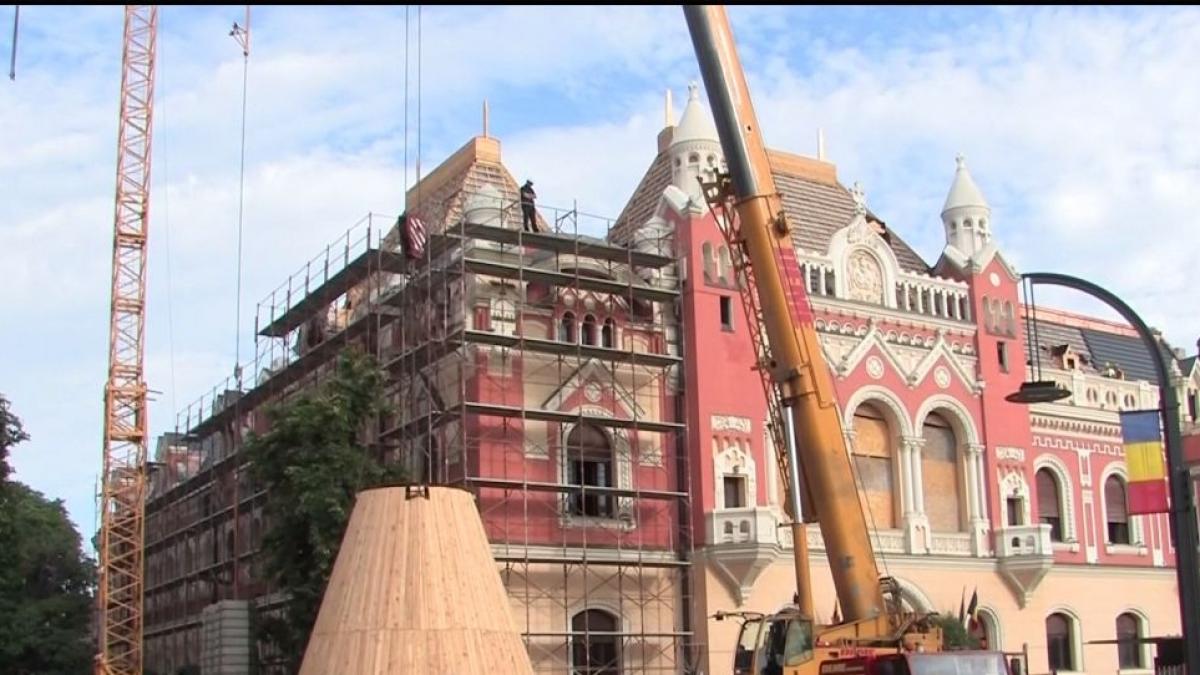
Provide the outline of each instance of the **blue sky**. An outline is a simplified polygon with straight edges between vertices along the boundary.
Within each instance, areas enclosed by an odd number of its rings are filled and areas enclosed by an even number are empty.
[[[843,183],[862,182],[871,207],[931,262],[942,248],[939,214],[960,151],[993,208],[993,231],[1005,254],[1022,270],[1054,270],[1083,276],[1111,288],[1191,354],[1200,328],[1194,297],[1200,286],[1195,216],[1200,210],[1200,88],[1194,86],[1200,55],[1200,12],[1193,8],[785,8],[733,7],[730,12],[765,136],[772,147],[812,155],[820,127]],[[689,81],[700,79],[679,7],[490,7],[422,9],[419,99],[415,6],[409,10],[408,168],[405,159],[405,7],[394,7],[263,7],[254,9],[249,84],[241,354],[250,353],[254,303],[366,213],[396,214],[418,153],[425,173],[479,130],[481,102],[490,100],[492,134],[500,138],[512,173],[537,180],[541,202],[615,217],[653,157],[666,88],[681,109]],[[0,332],[0,386],[33,437],[13,457],[18,478],[65,502],[86,537],[94,527],[94,491],[100,465],[122,15],[120,7],[24,7],[15,82],[0,82],[0,186],[0,266],[7,280],[0,298],[8,329]],[[233,371],[242,53],[227,32],[245,8],[168,6],[160,9],[147,340],[147,379],[156,396],[150,415],[154,433],[172,429],[175,412]],[[0,49],[8,55],[11,7],[0,8]],[[1052,299],[1075,309],[1094,310],[1096,305],[1068,294]]]

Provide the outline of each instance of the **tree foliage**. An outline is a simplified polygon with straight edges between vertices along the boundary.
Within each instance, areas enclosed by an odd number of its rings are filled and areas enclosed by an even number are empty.
[[[21,421],[10,412],[10,402],[0,393],[0,484],[8,479],[10,468],[8,462],[8,458],[11,448],[28,439],[28,434],[24,431]]]
[[[963,622],[950,613],[943,613],[936,617],[935,622],[941,629],[943,633],[943,645],[945,649],[979,649],[981,646],[978,638],[969,632]]]
[[[363,432],[383,408],[384,374],[372,358],[348,350],[339,357],[333,377],[315,390],[301,394],[267,411],[271,426],[265,434],[251,436],[245,447],[254,480],[270,495],[264,507],[267,523],[263,541],[266,571],[277,587],[287,598],[281,617],[264,617],[259,624],[262,637],[293,662],[288,664],[294,671],[302,657],[358,491],[400,478],[396,471],[375,458],[362,443]]]
[[[22,483],[6,480],[9,473],[8,456],[14,446],[28,438],[19,419],[10,412],[8,401],[0,394],[0,477],[0,587],[0,661],[6,673],[47,675],[89,672],[94,649],[89,631],[95,573],[94,563],[83,554],[80,536],[72,524],[61,500],[50,500]]]

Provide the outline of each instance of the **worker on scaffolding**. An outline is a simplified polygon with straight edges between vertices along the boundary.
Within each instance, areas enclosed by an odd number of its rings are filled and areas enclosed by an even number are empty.
[[[527,180],[520,190],[520,198],[523,216],[523,225],[524,231],[534,232],[538,232],[536,220],[535,202],[536,194],[533,188],[533,181]]]

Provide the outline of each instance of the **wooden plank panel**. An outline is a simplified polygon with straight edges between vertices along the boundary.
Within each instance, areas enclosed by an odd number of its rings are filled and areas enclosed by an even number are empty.
[[[410,496],[404,487],[365,490],[358,497],[301,668],[301,675],[385,675],[393,673],[465,673],[532,674],[532,668],[487,541],[472,495],[464,490],[444,487],[429,487],[429,497]]]

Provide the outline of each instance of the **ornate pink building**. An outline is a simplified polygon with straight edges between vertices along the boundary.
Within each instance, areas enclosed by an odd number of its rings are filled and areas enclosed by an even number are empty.
[[[793,597],[790,530],[783,528],[782,485],[765,425],[765,406],[731,257],[697,186],[724,163],[712,123],[694,87],[681,118],[661,131],[649,167],[615,224],[540,206],[541,233],[522,232],[517,188],[494,137],[473,137],[408,192],[405,211],[423,220],[430,236],[419,259],[405,258],[396,216],[369,216],[260,304],[258,348],[243,380],[224,384],[180,417],[179,429],[161,445],[147,516],[147,663],[159,674],[194,666],[238,673],[280,661],[247,633],[252,617],[276,612],[282,598],[263,573],[262,542],[271,495],[250,480],[241,449],[247,431],[266,429],[264,407],[318,386],[343,348],[373,353],[389,371],[393,408],[366,434],[369,450],[408,467],[414,477],[473,491],[537,673],[729,673],[737,625],[706,618],[721,610],[774,611]],[[993,648],[1028,654],[1028,673],[1148,671],[1150,651],[1090,643],[1130,635],[1164,635],[1179,632],[1172,546],[1164,517],[1128,516],[1118,410],[1154,408],[1158,387],[1140,342],[1127,327],[1039,307],[1036,344],[1028,344],[1017,276],[998,244],[1004,232],[960,157],[941,215],[945,246],[937,261],[926,261],[821,159],[773,152],[772,160],[845,420],[845,431],[882,571],[896,579],[909,606],[952,613],[977,593],[979,610],[971,628]],[[1038,355],[1047,375],[1073,392],[1070,400],[1026,407],[1004,401],[1025,380],[1027,356]],[[819,531],[809,530],[820,619],[829,619],[835,604]],[[1175,381],[1190,424],[1196,424],[1200,384],[1195,358],[1180,358]]]
[[[1151,668],[1151,652],[1088,643],[1125,634],[1164,635],[1180,631],[1172,548],[1165,516],[1128,516],[1125,508],[1125,468],[1117,411],[1156,407],[1158,390],[1148,356],[1131,328],[1070,313],[1037,308],[1038,344],[1028,344],[1018,275],[998,245],[1004,231],[960,156],[941,215],[945,246],[937,261],[926,262],[854,192],[842,186],[833,163],[773,151],[774,175],[795,231],[797,255],[813,301],[827,359],[835,374],[848,440],[882,569],[899,581],[912,607],[953,613],[977,591],[980,608],[972,629],[993,648],[1028,653],[1030,672],[1132,672]],[[614,238],[650,231],[671,232],[681,269],[687,417],[696,540],[697,618],[722,610],[774,611],[792,597],[789,530],[782,529],[781,482],[764,430],[765,412],[737,284],[726,246],[697,188],[697,179],[723,163],[715,129],[694,88],[679,123],[661,132],[656,156],[621,217]],[[1068,400],[1026,407],[1004,401],[1027,378],[1026,358],[1036,352],[1047,374],[1073,392]],[[705,672],[728,672],[737,625],[711,620],[697,624],[698,641],[706,646]],[[1177,380],[1186,419],[1195,421],[1200,376],[1192,359],[1179,359]],[[818,530],[808,534],[819,581],[813,596],[829,617],[835,604]]]

